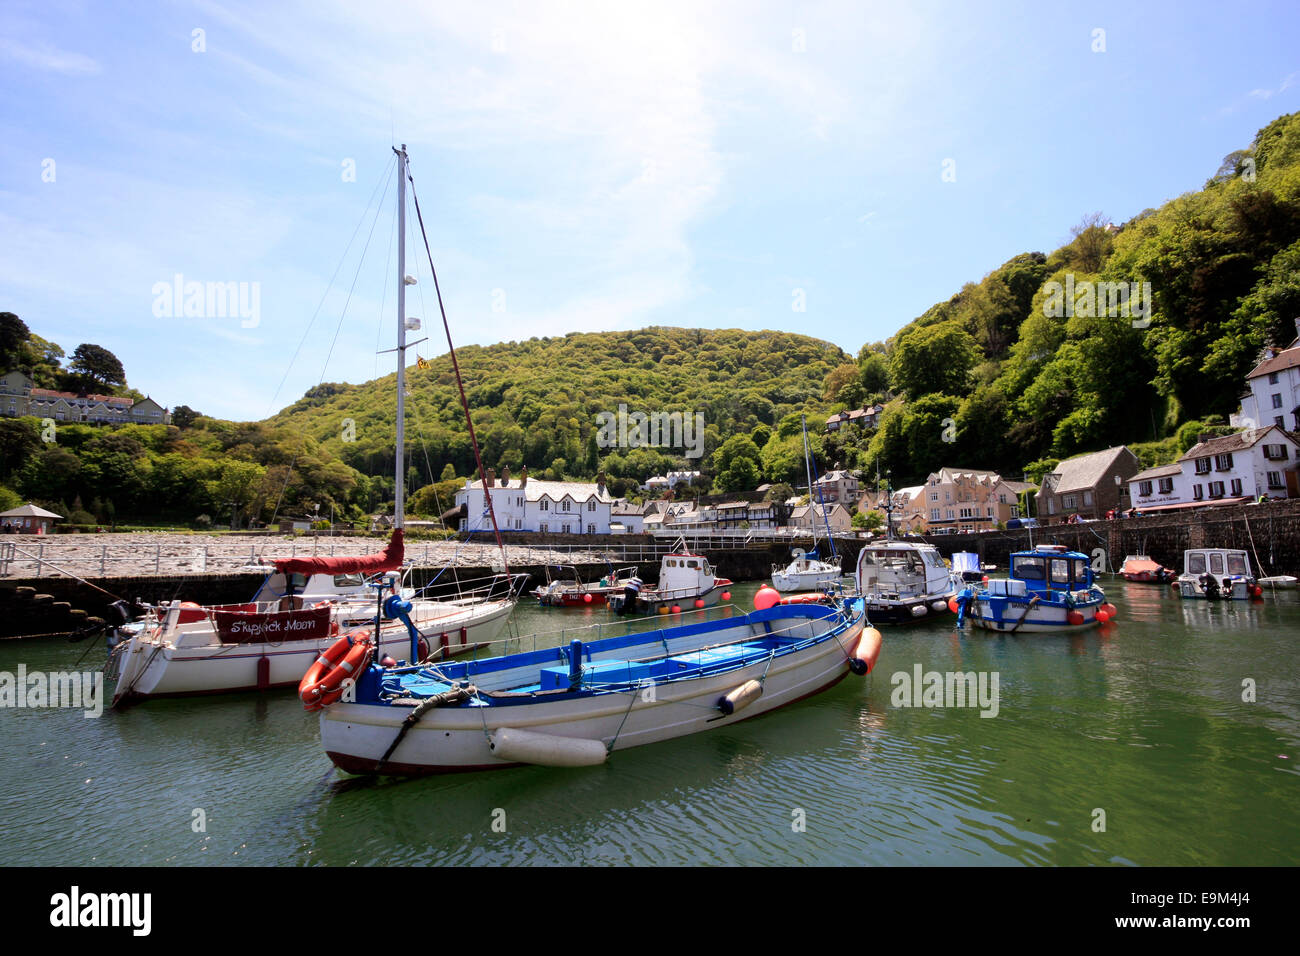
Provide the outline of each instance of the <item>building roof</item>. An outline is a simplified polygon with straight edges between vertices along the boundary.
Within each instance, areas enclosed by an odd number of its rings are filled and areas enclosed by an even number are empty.
[[[1182,469],[1180,463],[1176,463],[1154,467],[1140,472],[1128,480],[1131,482],[1155,479],[1156,478],[1178,475],[1182,473]]]
[[[1285,439],[1294,445],[1297,441],[1288,433],[1274,424],[1261,429],[1249,429],[1229,435],[1221,436],[1197,443],[1177,460],[1180,462],[1243,450],[1259,443],[1272,432],[1277,433],[1272,437]]]
[[[100,402],[111,404],[130,406],[134,403],[133,399],[123,397],[94,394],[82,396],[72,393],[40,388],[32,388],[30,394],[32,398],[62,399],[74,401],[91,402]]]
[[[11,517],[41,517],[58,519],[62,519],[62,516],[38,507],[30,503],[28,503],[16,508],[0,513],[0,518]]]
[[[1009,490],[1018,495],[1028,491],[1037,490],[1038,486],[1032,483],[1018,481],[1004,480],[1002,482]]]
[[[1292,346],[1261,362],[1247,375],[1248,380],[1265,375],[1278,372],[1295,367],[1300,366],[1300,347],[1295,347],[1294,342]]]
[[[600,502],[612,503],[614,499],[610,494],[607,486],[599,486],[593,482],[551,481],[529,478],[523,489],[527,501],[537,501],[545,497],[557,502],[567,496],[576,501],[586,501],[593,498]],[[521,479],[511,479],[503,485],[499,478],[491,488],[494,494],[505,491],[519,491],[521,487]],[[465,490],[473,489],[481,491],[483,484],[481,480],[467,482]]]
[[[1112,469],[1123,453],[1133,454],[1126,447],[1121,445],[1067,459],[1060,462],[1052,474],[1058,477],[1055,486],[1051,491],[1060,494],[1093,489],[1098,486]]]
[[[944,467],[937,472],[941,482],[952,482],[960,478],[966,478],[995,483],[1000,480],[999,474],[993,471]]]

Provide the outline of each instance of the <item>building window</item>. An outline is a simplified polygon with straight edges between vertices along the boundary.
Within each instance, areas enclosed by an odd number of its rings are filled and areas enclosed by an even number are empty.
[[[548,511],[550,502],[546,499],[542,499],[540,503],[540,511]]]
[[[1271,460],[1287,460],[1288,456],[1287,449],[1284,444],[1267,444],[1263,446],[1264,450],[1264,458]]]
[[[1275,416],[1274,423],[1280,428],[1285,428],[1283,416]],[[1297,428],[1300,429],[1300,413],[1297,413]]]
[[[1229,453],[1215,455],[1215,468],[1219,471],[1228,471],[1232,469],[1233,465],[1233,456]]]
[[[1279,375],[1277,372],[1269,373],[1268,380],[1268,384],[1273,385],[1278,384],[1279,380]]]
[[[1193,487],[1193,494],[1194,500],[1202,500],[1204,497],[1204,488],[1202,484],[1195,484]]]
[[[1223,481],[1209,482],[1209,496],[1212,498],[1220,498],[1224,496],[1225,492],[1225,485]]]
[[[1277,409],[1282,408],[1282,397],[1281,393],[1275,393],[1271,395],[1272,401],[1272,408]]]
[[[1083,503],[1085,507],[1091,506],[1093,504],[1091,491],[1085,491],[1083,495]]]
[[[1066,495],[1062,497],[1062,507],[1068,510],[1075,508],[1077,503],[1076,495]]]
[[[1231,494],[1234,496],[1242,496],[1242,479],[1231,479]]]
[[[1271,490],[1284,488],[1284,484],[1281,472],[1272,471],[1267,473],[1268,488]]]
[[[1195,460],[1195,474],[1208,474],[1211,469],[1210,460],[1207,456],[1206,458],[1199,458]]]
[[[1170,494],[1173,490],[1173,481],[1172,477],[1167,477],[1159,479],[1159,489],[1161,494]],[[1150,482],[1146,483],[1147,484],[1150,488]],[[1145,493],[1149,494],[1149,491]]]
[[[1149,497],[1152,493],[1152,481],[1141,481],[1139,484],[1139,495],[1142,497]]]
[[[939,497],[937,493],[932,492],[930,495],[930,500],[933,502],[937,502]]]
[[[947,520],[954,520],[954,510],[950,508],[945,510],[945,516]]]
[[[587,510],[592,512],[596,511],[596,503],[593,499],[588,502],[588,506]]]
[[[539,529],[541,533],[548,533],[548,523],[542,521],[539,525]]]
[[[940,513],[939,509],[935,508],[930,510],[930,516],[931,520],[937,521],[940,517]]]
[[[593,524],[587,524],[587,534],[596,534],[596,526]]]

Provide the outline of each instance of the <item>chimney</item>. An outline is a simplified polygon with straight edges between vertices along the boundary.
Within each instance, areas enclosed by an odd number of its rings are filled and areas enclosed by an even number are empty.
[[[525,488],[528,478],[528,470],[526,465],[524,465],[521,470],[520,485],[520,491]]]
[[[489,488],[495,486],[496,479],[495,478],[495,472],[491,467],[485,469],[485,476],[484,487]]]
[[[508,487],[510,479],[510,469],[508,465],[503,467],[501,482],[501,487]]]
[[[596,482],[598,495],[605,493],[606,475],[604,471],[599,471],[597,477]]]

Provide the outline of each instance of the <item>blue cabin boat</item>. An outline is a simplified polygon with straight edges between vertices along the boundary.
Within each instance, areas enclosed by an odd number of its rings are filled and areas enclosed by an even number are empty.
[[[1095,581],[1089,556],[1060,545],[1039,545],[1035,549],[1012,553],[1009,578],[991,579],[983,587],[972,583],[956,595],[959,628],[967,619],[976,626],[999,632],[1058,632],[1080,630],[1110,620],[1115,614],[1114,606],[1106,603],[1105,594]]]

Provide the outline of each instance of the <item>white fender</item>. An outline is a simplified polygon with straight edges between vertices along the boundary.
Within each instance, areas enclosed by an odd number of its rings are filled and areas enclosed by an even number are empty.
[[[913,616],[918,618],[926,615],[929,609],[924,603],[915,605],[910,609]]]
[[[730,715],[743,709],[748,706],[760,697],[763,691],[763,686],[759,681],[752,679],[743,684],[719,700],[717,705],[724,714]]]
[[[490,747],[494,756],[505,761],[546,766],[567,767],[590,766],[604,763],[607,757],[607,751],[603,742],[589,739],[565,737],[511,728],[500,728],[490,735]]]

